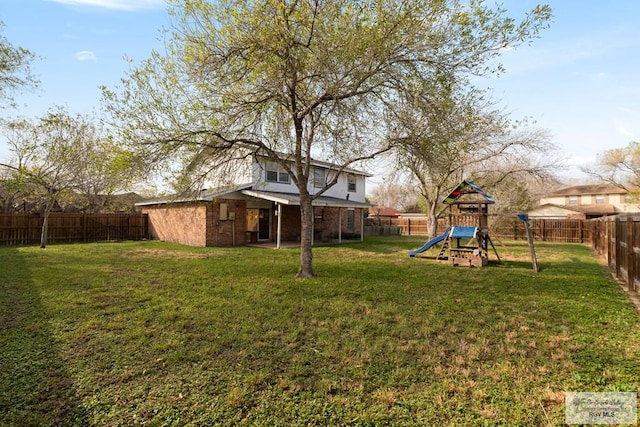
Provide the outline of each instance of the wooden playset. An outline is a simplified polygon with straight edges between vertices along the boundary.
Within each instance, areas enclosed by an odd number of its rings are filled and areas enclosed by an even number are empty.
[[[443,242],[436,260],[448,260],[454,266],[482,267],[487,265],[489,259],[488,250],[490,245],[498,260],[501,261],[489,235],[488,220],[488,205],[495,203],[494,199],[472,182],[465,180],[450,194],[442,202],[448,206],[448,227],[445,232],[426,243],[423,247],[410,252],[408,256],[413,256],[426,250],[441,241]]]

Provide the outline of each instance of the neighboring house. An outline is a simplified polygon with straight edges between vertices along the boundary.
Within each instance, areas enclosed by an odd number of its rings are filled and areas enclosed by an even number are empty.
[[[617,186],[608,184],[597,184],[593,185],[578,185],[557,190],[540,199],[540,205],[528,211],[528,216],[532,218],[577,219],[588,219],[623,213],[639,212],[640,208],[637,203],[633,201],[627,191]]]
[[[249,164],[240,165],[235,169],[242,172],[235,178],[238,184],[202,191],[197,197],[180,199],[173,197],[146,201],[135,204],[149,217],[149,230],[151,238],[196,246],[234,246],[263,242],[275,242],[279,248],[281,242],[299,242],[301,225],[299,193],[289,174],[278,163],[261,156],[253,156]],[[320,196],[314,200],[314,242],[326,242],[347,237],[362,236],[364,223],[363,212],[372,205],[365,202],[365,179],[370,175],[354,169],[345,169],[339,174],[337,183]],[[313,173],[308,186],[310,193],[315,194],[338,173],[335,167],[326,162],[312,161]]]
[[[381,206],[372,206],[368,212],[368,218],[374,221],[379,220],[387,220],[397,218],[399,217],[400,211],[394,208],[387,207]]]

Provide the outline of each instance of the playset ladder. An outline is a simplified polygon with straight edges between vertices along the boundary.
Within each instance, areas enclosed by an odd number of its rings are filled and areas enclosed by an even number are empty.
[[[436,258],[438,260],[440,260],[447,259],[447,258],[446,254],[449,243],[449,238],[447,237],[443,242],[439,253]]]

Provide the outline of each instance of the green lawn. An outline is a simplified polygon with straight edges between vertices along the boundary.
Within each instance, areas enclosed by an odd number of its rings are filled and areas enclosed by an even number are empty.
[[[0,248],[0,426],[60,426],[351,425],[471,425],[540,426],[564,424],[564,391],[638,391],[640,383],[640,318],[630,300],[585,245],[536,243],[541,273],[533,274],[525,242],[496,245],[504,262],[479,269],[457,268],[435,261],[433,248],[428,259],[409,258],[406,251],[420,246],[425,239],[386,237],[348,245],[314,248],[315,279],[295,279],[299,255],[298,249],[194,248],[157,242],[52,245],[43,250],[36,247]]]

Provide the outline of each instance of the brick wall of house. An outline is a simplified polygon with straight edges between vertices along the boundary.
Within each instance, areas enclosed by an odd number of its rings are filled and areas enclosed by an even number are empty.
[[[149,233],[151,238],[154,239],[194,246],[206,246],[206,231],[205,227],[206,223],[207,209],[206,205],[201,203],[182,203],[178,204],[155,206],[146,206],[142,208],[142,213],[148,214],[149,224]]]
[[[338,238],[338,229],[341,228],[343,238],[349,233],[354,233],[361,234],[362,209],[354,209],[354,221],[352,230],[348,230],[348,209],[344,208],[327,208],[329,207],[320,208],[316,207],[316,219],[314,222],[314,229],[315,231],[314,240],[319,241],[327,241]]]
[[[282,212],[281,235],[281,241],[300,241],[301,218],[299,206],[294,206],[282,205]],[[275,237],[277,234],[277,216],[275,215],[276,209],[274,211],[272,218],[272,231],[271,235]]]
[[[347,219],[348,213],[346,208],[341,209],[326,207],[314,207],[314,242],[327,242],[338,237],[338,227],[341,225],[343,237],[348,233],[361,233],[361,209],[354,209],[354,229],[349,232]],[[282,206],[282,217],[281,241],[299,241],[301,224],[300,211],[298,206]],[[274,209],[272,217],[272,236],[276,237],[277,229],[277,217]],[[340,225],[340,215],[343,219]]]
[[[206,228],[206,246],[241,246],[246,245],[246,214],[247,210],[246,205],[246,201],[242,200],[224,199],[219,199],[207,205]],[[227,220],[220,220],[221,205],[226,204]]]
[[[242,246],[247,244],[247,211],[246,200],[220,199],[213,202],[184,203],[158,206],[144,206],[142,212],[149,215],[149,235],[154,239],[194,246]],[[344,238],[348,233],[361,233],[361,209],[354,209],[354,230],[348,230],[348,208],[315,208],[314,235],[314,242],[326,242],[337,237],[341,217],[342,234]],[[299,241],[301,223],[299,206],[282,206],[281,241]],[[271,236],[274,241],[277,234],[277,222],[276,209],[272,209],[271,228]],[[221,219],[221,205],[226,205],[227,219]]]

